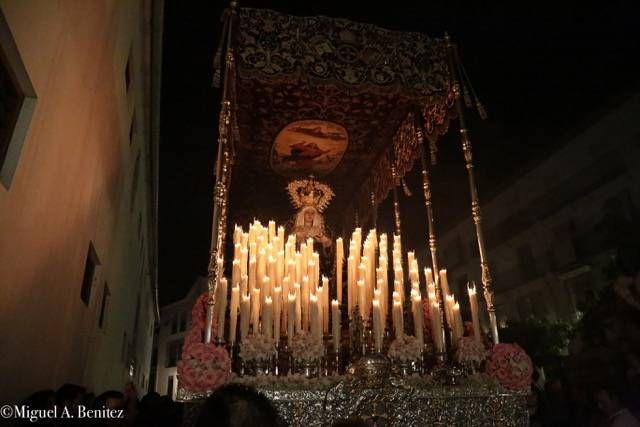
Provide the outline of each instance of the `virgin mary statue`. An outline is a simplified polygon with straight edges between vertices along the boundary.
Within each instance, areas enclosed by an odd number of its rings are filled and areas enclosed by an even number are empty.
[[[325,228],[324,219],[322,215],[323,210],[327,207],[334,194],[330,187],[326,184],[316,181],[312,176],[308,179],[302,179],[293,181],[289,183],[287,188],[293,205],[297,209],[290,232],[295,235],[297,244],[304,242],[311,238],[317,244],[321,246],[325,254],[331,251],[332,241],[330,235]]]

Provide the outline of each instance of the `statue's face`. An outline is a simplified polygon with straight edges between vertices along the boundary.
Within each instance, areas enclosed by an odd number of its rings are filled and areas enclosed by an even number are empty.
[[[304,219],[305,225],[309,225],[309,226],[313,224],[314,214],[312,210],[308,210],[304,212]]]

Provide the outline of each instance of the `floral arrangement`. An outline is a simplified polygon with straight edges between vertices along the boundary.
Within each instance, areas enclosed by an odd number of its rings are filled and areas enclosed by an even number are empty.
[[[486,363],[486,371],[488,375],[494,378],[505,388],[511,390],[525,390],[529,388],[531,383],[533,370],[533,365],[531,360],[521,347],[516,344],[505,344],[501,343],[495,345]]]
[[[458,342],[458,347],[456,353],[456,359],[459,363],[472,362],[481,362],[485,360],[488,355],[488,352],[482,344],[477,342],[473,336],[464,336]]]
[[[207,302],[209,297],[208,292],[204,292],[197,299],[192,310],[192,318],[191,327],[185,338],[182,351],[182,356],[177,365],[178,376],[180,383],[183,388],[192,392],[201,392],[211,390],[227,381],[230,372],[231,362],[227,352],[224,348],[211,343],[207,344],[203,343],[203,336],[205,327]],[[214,319],[212,326],[212,334],[216,334],[217,326]]]
[[[240,344],[239,356],[245,361],[259,360],[263,361],[271,359],[276,354],[275,344],[275,340],[264,335],[260,334],[252,335],[247,336]]]
[[[177,365],[177,371],[181,386],[187,390],[196,392],[201,391],[209,391],[224,383],[228,380],[231,367],[231,361],[224,347],[213,344],[195,343],[187,347]]]
[[[310,361],[320,359],[324,354],[324,347],[322,341],[317,339],[310,333],[303,331],[293,337],[292,342],[291,351],[294,359],[299,360]]]
[[[404,362],[411,362],[420,359],[422,349],[417,339],[413,336],[405,335],[403,335],[396,338],[390,345],[388,352],[389,357],[393,360]]]

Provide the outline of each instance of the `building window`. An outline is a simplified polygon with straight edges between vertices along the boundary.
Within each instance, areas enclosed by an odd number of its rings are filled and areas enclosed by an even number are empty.
[[[110,295],[110,292],[107,283],[105,282],[104,286],[102,302],[101,303],[100,315],[99,320],[99,329],[103,329],[105,322],[106,312],[109,299]]]
[[[168,378],[167,389],[167,395],[171,397],[173,397],[173,392],[174,378],[171,374]]]
[[[168,343],[167,348],[167,362],[166,367],[168,368],[176,366],[178,361],[180,358],[183,344],[183,340],[173,340]]]
[[[134,113],[131,120],[129,131],[129,140],[130,146],[132,146],[135,135],[135,126],[136,118],[135,113]]]
[[[134,165],[131,188],[130,194],[131,194],[130,204],[130,208],[132,212],[135,203],[135,199],[137,191],[140,162],[140,152],[138,152]]]
[[[130,52],[125,68],[125,89],[127,93],[129,92],[131,84],[132,76],[132,56]]]
[[[178,320],[177,316],[175,317],[174,317],[172,321],[171,332],[172,334],[176,334],[178,332],[178,328],[179,324],[178,325]]]
[[[81,298],[84,304],[88,306],[90,301],[92,287],[95,276],[96,267],[99,265],[99,261],[92,243],[90,243],[86,258],[83,278],[81,290]]]
[[[5,17],[0,10],[0,180],[5,188],[9,188],[18,163],[19,157],[36,104],[36,95],[33,86],[27,73]]]
[[[532,252],[531,246],[527,243],[519,247],[517,251],[519,262],[519,266],[524,280],[531,280],[537,277],[538,273],[535,259]]]
[[[186,312],[182,312],[180,318],[180,331],[186,331],[187,327],[187,317]]]

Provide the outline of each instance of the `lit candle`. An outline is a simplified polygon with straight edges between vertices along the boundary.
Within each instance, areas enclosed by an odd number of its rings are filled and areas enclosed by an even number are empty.
[[[276,226],[274,221],[270,220],[268,223],[268,241],[271,243],[276,235]]]
[[[336,290],[337,300],[342,304],[342,273],[344,252],[343,245],[343,240],[341,237],[336,240]]]
[[[423,327],[424,322],[421,297],[419,293],[412,298],[414,327],[415,331],[415,335],[421,348],[424,344]]]
[[[269,338],[273,338],[272,310],[272,297],[266,297],[264,301],[262,317],[262,334]]]
[[[271,297],[271,290],[272,286],[270,277],[268,276],[264,276],[262,280],[261,295],[263,304],[267,297]],[[264,309],[264,305],[262,308]]]
[[[323,330],[325,334],[329,334],[329,279],[323,275],[322,280],[322,290],[323,288],[322,297],[323,321]]]
[[[331,303],[332,309],[332,334],[334,350],[337,354],[339,352],[341,337],[340,314],[339,301],[334,299]]]
[[[246,248],[242,248],[241,251],[240,262],[241,276],[244,275],[248,275],[248,251]]]
[[[261,302],[260,297],[260,288],[253,288],[251,291],[251,319],[253,334],[257,336],[259,329],[259,322]]]
[[[237,319],[239,301],[240,289],[238,285],[232,287],[231,291],[230,314],[229,341],[231,344],[235,343],[237,330]]]
[[[218,317],[218,332],[217,337],[221,342],[224,338],[224,330],[226,309],[227,299],[227,279],[223,277],[218,281],[218,285],[216,303],[219,307],[217,311]]]
[[[248,334],[250,321],[250,301],[251,299],[249,295],[242,294],[240,308],[240,339],[244,340]]]
[[[267,257],[265,248],[258,248],[257,266],[256,275],[256,280],[258,285],[262,284],[264,278],[267,274]]]
[[[277,280],[276,282],[277,271],[276,260],[274,257],[270,256],[268,259],[268,276],[270,280],[269,285],[270,285],[265,294],[265,296],[271,296],[271,289],[278,285]]]
[[[360,313],[360,317],[362,317],[362,320],[366,320],[369,318],[368,313],[365,313],[364,303],[365,297],[365,292],[366,290],[364,286],[364,280],[358,280],[358,309]]]
[[[464,335],[464,331],[462,319],[460,311],[460,307],[458,302],[455,302],[452,308],[452,318],[454,319],[455,331],[455,339],[456,345],[460,340]]]
[[[374,299],[372,302],[373,329],[375,347],[377,352],[381,352],[382,344],[381,318],[380,304],[378,300]]]
[[[247,295],[248,291],[247,289],[248,287],[248,276],[245,274],[241,276],[240,285],[240,295]]]
[[[249,283],[248,281],[249,289],[251,289],[252,290],[257,287],[257,262],[255,257],[251,257],[249,263],[249,273],[248,277]]]
[[[283,248],[285,235],[285,230],[283,226],[279,226],[277,229],[277,236],[279,240],[280,246],[278,249],[279,251],[284,249]]]
[[[287,331],[288,347],[291,348],[292,346],[292,342],[294,334],[295,323],[296,315],[296,297],[295,293],[288,293],[288,302]]]
[[[309,328],[309,317],[310,319],[309,310],[309,278],[305,275],[302,280],[301,293],[302,322],[302,329],[308,332]]]
[[[468,289],[473,327],[474,337],[477,343],[481,344],[482,342],[480,330],[479,315],[477,297],[475,283],[473,283]]]
[[[393,321],[394,331],[396,338],[400,337],[404,334],[403,315],[402,305],[399,299],[399,294],[398,299],[394,298],[393,305],[393,318],[392,316]],[[398,294],[395,291],[394,296]]]
[[[285,275],[285,271],[284,256],[285,254],[283,250],[279,250],[276,255],[276,267],[275,282],[275,286],[282,286],[282,282]]]
[[[273,331],[276,344],[278,343],[280,336],[281,318],[282,296],[282,288],[278,286],[273,289]]]
[[[439,303],[435,302],[430,305],[431,310],[430,314],[432,338],[435,347],[437,352],[440,353],[444,352],[441,318],[440,308]]]
[[[301,289],[299,283],[294,283],[294,293],[296,298],[295,305],[295,329],[298,333],[302,331],[302,326],[301,317],[302,319],[301,310]]]
[[[295,267],[295,276],[292,280],[296,283],[301,283],[302,279],[304,275],[302,271],[302,256],[300,252],[296,252],[294,255]]]
[[[282,290],[282,301],[283,305],[287,303],[285,296],[286,295],[287,297],[291,289],[290,283],[291,283],[289,278],[288,276],[283,279]],[[284,308],[283,307],[282,314],[282,328],[285,329],[287,324],[288,312],[288,310],[284,310]]]
[[[440,283],[441,289],[442,287],[442,292],[445,297],[445,298],[450,294],[449,289],[447,277],[447,273],[446,269],[443,269],[439,271]]]
[[[353,309],[356,305],[355,301],[357,297],[354,291],[356,290],[355,267],[355,262],[354,258],[351,254],[347,260],[347,298],[348,312],[347,314],[350,320],[351,318]]]
[[[310,317],[311,327],[311,332],[314,337],[319,340],[322,339],[320,321],[319,317],[320,313],[318,309],[317,295],[310,295],[309,302]]]
[[[424,270],[425,282],[428,290],[428,286],[434,282],[433,278],[433,274],[431,268],[425,268]]]
[[[239,259],[234,259],[232,263],[232,279],[231,283],[232,287],[235,286],[239,286],[241,276],[240,261]]]
[[[236,260],[240,260],[241,252],[241,245],[239,242],[234,244],[234,254],[233,259]]]

